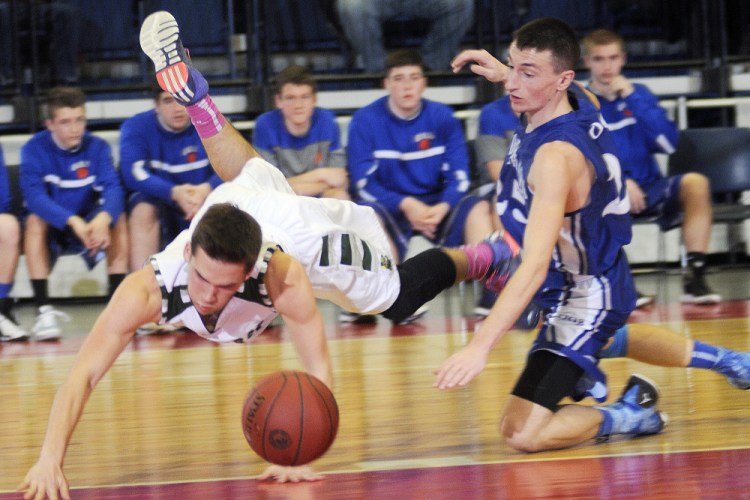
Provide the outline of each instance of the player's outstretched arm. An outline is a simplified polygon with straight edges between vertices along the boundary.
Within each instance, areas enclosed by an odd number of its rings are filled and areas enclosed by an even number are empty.
[[[333,387],[332,369],[324,331],[324,324],[313,294],[311,285],[303,267],[297,260],[282,252],[277,251],[270,260],[265,279],[266,287],[275,307],[283,317],[299,357],[306,371],[323,381],[329,388]],[[261,481],[272,480],[279,483],[322,480],[324,476],[308,466],[289,467],[271,464],[257,479]]]
[[[26,475],[18,490],[23,492],[25,499],[70,498],[69,488],[62,466],[69,441],[92,391],[133,337],[138,326],[159,319],[161,308],[161,294],[152,270],[148,266],[127,276],[97,320],[82,346],[70,373],[58,390],[52,405],[47,429],[39,458]]]
[[[448,358],[435,372],[434,388],[447,389],[465,386],[485,369],[490,351],[513,325],[544,281],[562,223],[569,191],[574,177],[567,168],[567,161],[563,153],[546,145],[536,154],[528,179],[537,181],[532,185],[535,192],[523,241],[523,260],[498,297],[490,312],[469,344]]]
[[[299,357],[306,371],[324,382],[329,388],[333,389],[333,381],[332,368],[325,335],[323,319],[317,306],[310,281],[301,263],[287,254],[277,251],[270,260],[265,279],[266,287],[275,307],[283,317]]]

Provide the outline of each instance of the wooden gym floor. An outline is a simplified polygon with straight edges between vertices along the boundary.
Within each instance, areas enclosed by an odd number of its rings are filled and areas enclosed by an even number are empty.
[[[190,333],[136,338],[94,392],[69,448],[65,468],[75,499],[186,499],[453,498],[596,498],[611,497],[750,498],[750,393],[734,390],[721,376],[702,370],[653,367],[628,360],[605,360],[602,365],[609,376],[611,400],[617,397],[631,373],[639,371],[661,387],[661,409],[670,415],[669,425],[661,435],[577,447],[568,450],[530,454],[517,453],[500,441],[497,428],[499,412],[524,362],[533,334],[513,330],[493,351],[486,370],[467,388],[444,393],[432,388],[433,371],[451,353],[467,342],[476,324],[470,314],[474,291],[471,286],[442,293],[432,304],[424,322],[395,328],[382,318],[374,327],[337,325],[333,306],[320,304],[327,321],[341,417],[338,437],[329,452],[312,465],[327,475],[322,482],[282,485],[253,480],[266,466],[245,443],[239,422],[243,398],[253,381],[270,371],[299,367],[283,326],[270,329],[251,345],[214,345]],[[0,499],[21,498],[14,490],[38,455],[53,395],[68,371],[87,328],[102,306],[61,304],[60,308],[73,316],[60,342],[0,343]],[[713,272],[708,280],[728,300],[710,308],[678,305],[679,275],[639,275],[636,280],[640,291],[658,294],[658,304],[634,313],[631,321],[665,324],[684,335],[743,351],[750,351],[750,283],[748,270],[729,269]],[[20,308],[20,321],[29,326],[33,314],[30,305]]]

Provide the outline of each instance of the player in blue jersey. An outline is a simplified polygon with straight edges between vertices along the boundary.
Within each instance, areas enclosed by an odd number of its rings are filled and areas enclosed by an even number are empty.
[[[510,446],[520,450],[535,451],[567,447],[612,434],[652,434],[661,431],[665,421],[656,408],[657,389],[647,381],[634,375],[618,402],[597,408],[577,405],[559,406],[562,398],[592,396],[602,403],[607,397],[606,378],[597,365],[600,351],[623,325],[634,306],[636,295],[623,247],[631,238],[629,203],[616,151],[601,117],[589,106],[578,106],[578,99],[567,91],[573,82],[580,51],[574,31],[561,20],[546,18],[530,22],[515,32],[506,67],[485,51],[465,51],[454,60],[455,71],[470,62],[472,71],[494,82],[504,82],[513,110],[521,115],[523,126],[516,131],[499,178],[497,209],[506,230],[523,246],[523,260],[499,296],[488,317],[468,345],[450,357],[436,372],[435,386],[442,389],[466,385],[483,370],[490,350],[511,327],[518,316],[532,299],[545,310],[544,323],[528,357],[526,365],[502,414],[501,433]]]
[[[130,270],[142,267],[149,257],[161,249],[182,230],[188,227],[191,219],[200,208],[208,195],[221,181],[211,168],[205,150],[184,108],[154,82],[153,91],[154,109],[140,113],[124,121],[120,130],[120,169],[125,186],[129,190],[127,204],[129,215]]]
[[[276,79],[275,102],[277,109],[261,114],[257,119],[253,137],[253,145],[263,158],[280,169],[296,193],[301,195],[342,199],[349,199],[345,152],[340,143],[340,131],[333,112],[317,106],[317,85],[309,71],[301,66],[289,66],[280,72]]]
[[[12,212],[12,200],[8,175],[1,147],[0,150],[0,254],[3,258],[0,258],[0,342],[4,341],[23,340],[28,338],[28,334],[23,328],[19,326],[13,314],[12,309],[13,302],[10,296],[20,252],[21,231],[19,222],[16,214]]]
[[[475,141],[478,164],[484,167],[483,172],[496,183],[512,136],[519,123],[518,118],[511,108],[509,96],[505,95],[483,107],[480,114],[478,135]],[[482,316],[486,316],[495,300],[495,296],[486,291],[474,312]],[[580,85],[571,86],[571,91],[576,92],[579,104],[589,102],[598,108],[598,99],[590,93],[586,94]],[[653,297],[637,293],[636,308],[645,306],[653,302]]]
[[[35,300],[39,311],[34,327],[35,338],[42,340],[58,338],[60,334],[57,318],[65,315],[49,305],[47,281],[51,269],[60,253],[80,253],[91,269],[106,253],[110,295],[128,272],[127,245],[127,222],[123,215],[124,194],[119,175],[114,166],[110,146],[102,139],[94,136],[86,130],[85,97],[80,89],[72,87],[55,87],[48,92],[46,129],[36,134],[21,148],[20,184],[28,214],[25,219],[24,238],[24,249]]]
[[[624,40],[615,33],[604,29],[595,31],[584,38],[585,63],[591,74],[589,89],[599,98],[602,114],[610,129],[618,151],[629,196],[632,216],[655,218],[663,231],[682,226],[682,237],[687,253],[688,271],[683,285],[684,293],[681,298],[682,302],[696,304],[716,304],[722,297],[711,290],[705,280],[706,257],[712,224],[710,185],[707,177],[695,172],[669,177],[663,176],[654,157],[655,153],[674,153],[679,135],[677,128],[659,105],[657,99],[645,86],[631,82],[621,72],[626,60]]]

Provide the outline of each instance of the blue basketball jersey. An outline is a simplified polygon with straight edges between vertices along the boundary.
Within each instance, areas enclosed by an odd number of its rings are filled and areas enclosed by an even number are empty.
[[[623,246],[631,240],[631,220],[629,212],[629,204],[619,162],[607,129],[597,112],[586,109],[561,116],[527,133],[521,125],[516,130],[498,182],[498,212],[505,227],[517,241],[522,241],[533,196],[526,180],[536,152],[541,145],[554,141],[568,142],[578,148],[594,167],[596,177],[591,189],[589,204],[574,212],[566,214],[554,253],[550,271],[564,272],[576,275],[599,275],[610,269],[621,255]]]
[[[587,205],[573,212],[565,214],[546,278],[533,300],[545,310],[545,319],[531,351],[548,350],[568,358],[585,370],[572,397],[578,399],[588,394],[601,402],[607,398],[606,376],[598,367],[599,352],[616,330],[625,323],[635,304],[636,294],[627,259],[622,247],[631,240],[630,206],[615,149],[605,125],[598,112],[586,106],[580,110],[559,117],[527,133],[521,125],[516,131],[498,181],[498,212],[505,227],[517,241],[522,242],[534,194],[525,183],[535,155],[541,145],[554,141],[566,142],[578,148],[594,167],[595,175]]]

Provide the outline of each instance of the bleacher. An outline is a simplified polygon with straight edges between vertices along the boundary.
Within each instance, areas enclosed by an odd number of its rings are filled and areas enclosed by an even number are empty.
[[[118,161],[119,124],[126,118],[153,106],[147,91],[152,73],[149,62],[140,52],[137,38],[141,20],[151,11],[168,8],[178,20],[196,66],[208,76],[217,105],[248,138],[252,133],[255,116],[270,107],[272,76],[289,64],[303,64],[319,76],[318,105],[336,111],[345,145],[351,112],[383,95],[379,75],[363,75],[331,17],[332,0],[224,0],[204,3],[193,0],[126,0],[111,2],[88,0],[64,0],[80,7],[89,36],[82,47],[81,85],[88,94],[87,113],[91,130],[109,142]],[[705,13],[699,3],[691,3],[675,14],[671,2],[618,2],[605,0],[476,0],[477,21],[464,40],[464,47],[484,47],[501,56],[514,29],[530,19],[549,14],[565,19],[583,35],[597,26],[618,29],[627,38],[630,60],[628,71],[656,93],[681,127],[704,126],[707,120],[717,125],[750,126],[750,93],[750,72],[747,68],[748,55],[739,52],[750,15],[750,7],[737,0],[713,1]],[[8,166],[18,166],[20,146],[43,124],[36,112],[50,81],[43,68],[31,74],[37,78],[30,86],[20,74],[16,86],[0,90],[0,140]],[[430,86],[424,97],[451,105],[464,124],[467,140],[475,138],[479,108],[497,96],[497,91],[471,75],[430,74]],[[106,275],[101,263],[91,274],[72,257],[62,266],[58,265],[50,278],[51,295],[61,297],[102,293],[106,288]],[[719,7],[731,8],[734,24],[739,19],[740,32],[693,32],[696,16],[716,17]],[[653,244],[657,235],[650,226],[637,227],[631,254],[634,262],[652,263],[659,259]],[[384,26],[389,46],[417,46],[422,23],[395,22]],[[18,297],[32,296],[22,259],[13,294]],[[679,260],[678,231],[667,233],[666,259],[671,262]],[[724,251],[726,228],[715,227],[711,250]],[[738,42],[724,54],[715,47],[722,35]],[[723,65],[718,77],[725,79],[717,86],[715,66],[717,59]],[[28,0],[4,0],[12,3]]]

